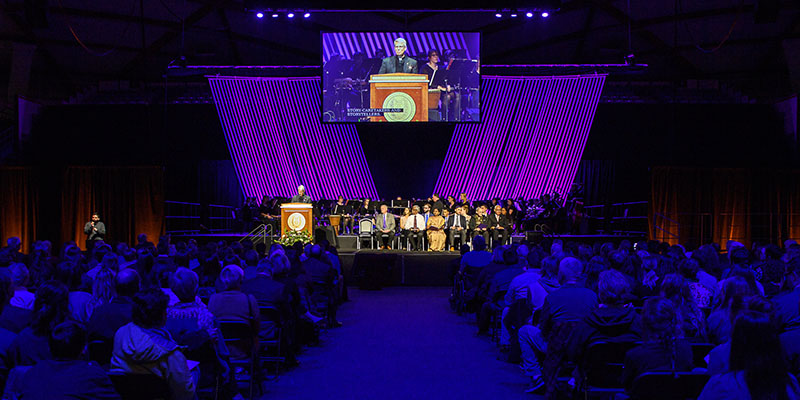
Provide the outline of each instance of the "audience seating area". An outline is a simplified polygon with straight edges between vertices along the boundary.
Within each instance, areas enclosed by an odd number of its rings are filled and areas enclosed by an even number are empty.
[[[788,240],[783,246],[754,244],[750,250],[740,243],[729,241],[722,252],[718,244],[708,244],[695,249],[653,241],[634,243],[623,241],[617,246],[611,243],[581,244],[548,238],[539,244],[526,243],[495,247],[489,257],[483,241],[462,249],[459,272],[454,272],[451,308],[464,318],[477,319],[478,333],[497,344],[498,359],[518,365],[530,379],[528,392],[540,394],[549,399],[566,398],[703,399],[744,398],[798,398],[800,391],[796,380],[800,364],[800,245]],[[785,390],[789,396],[763,397],[765,393],[775,394]],[[767,376],[775,377],[770,383],[756,377]]]
[[[4,388],[4,398],[61,398],[68,394],[81,398],[144,399],[223,399],[258,398],[269,390],[269,381],[299,364],[296,357],[307,346],[318,345],[321,331],[342,325],[336,320],[336,307],[347,298],[337,251],[324,242],[312,246],[299,243],[287,248],[277,244],[269,248],[247,242],[213,243],[200,247],[193,241],[172,243],[167,235],[154,244],[142,234],[134,245],[95,242],[92,249],[84,252],[74,243],[66,243],[56,252],[49,241],[37,241],[29,251],[23,251],[18,238],[10,238],[0,252],[0,383]],[[62,385],[41,385],[41,377],[64,376]]]

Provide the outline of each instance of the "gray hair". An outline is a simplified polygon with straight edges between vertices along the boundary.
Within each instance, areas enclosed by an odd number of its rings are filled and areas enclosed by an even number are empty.
[[[278,276],[288,272],[290,270],[291,266],[287,256],[282,252],[275,252],[270,258],[272,265],[272,276]]]
[[[225,290],[235,290],[240,288],[243,278],[243,271],[238,265],[232,264],[227,266],[221,271],[220,275],[220,279],[224,286]]]
[[[560,261],[559,268],[559,282],[563,283],[577,280],[582,273],[583,267],[582,263],[577,259],[573,257],[566,257]]]
[[[417,205],[413,205],[412,210],[415,210],[420,211],[420,207]]]
[[[185,267],[182,267],[177,269],[175,273],[170,278],[170,288],[180,301],[185,303],[194,301],[197,294],[199,281],[197,274]]]
[[[397,43],[402,43],[403,45],[403,46],[407,47],[407,41],[403,38],[398,38],[394,40],[395,45]]]
[[[305,191],[305,189],[304,185],[299,185],[298,187],[298,191],[303,190],[301,191]]]

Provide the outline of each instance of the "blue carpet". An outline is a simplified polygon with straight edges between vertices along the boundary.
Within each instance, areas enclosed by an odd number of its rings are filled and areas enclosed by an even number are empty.
[[[351,301],[340,307],[339,318],[344,324],[342,328],[330,330],[323,335],[321,346],[308,348],[299,358],[301,365],[293,370],[285,373],[276,381],[266,382],[264,399],[534,399],[540,397],[523,393],[529,381],[520,371],[518,366],[498,361],[498,347],[486,338],[476,336],[474,317],[460,317],[450,311],[447,301],[450,288],[409,288],[393,287],[378,291],[349,290]]]

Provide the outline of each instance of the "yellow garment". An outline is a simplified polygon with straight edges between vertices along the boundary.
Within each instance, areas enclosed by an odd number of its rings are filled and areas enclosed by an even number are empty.
[[[445,224],[445,219],[441,216],[433,216],[428,219],[427,228],[427,232],[429,244],[430,251],[443,251],[445,246],[446,235],[443,229]],[[440,230],[431,230],[430,227],[436,227]]]

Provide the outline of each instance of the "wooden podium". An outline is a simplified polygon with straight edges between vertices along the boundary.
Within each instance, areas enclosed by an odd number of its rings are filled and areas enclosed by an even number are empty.
[[[370,75],[370,108],[401,108],[404,112],[392,113],[387,113],[383,116],[375,117],[370,117],[371,121],[384,122],[391,122],[428,121],[428,78],[426,74],[393,73],[387,74]]]
[[[281,205],[281,236],[282,238],[287,230],[300,231],[306,231],[309,235],[309,237],[313,238],[313,208],[312,204],[302,203],[286,203]]]

